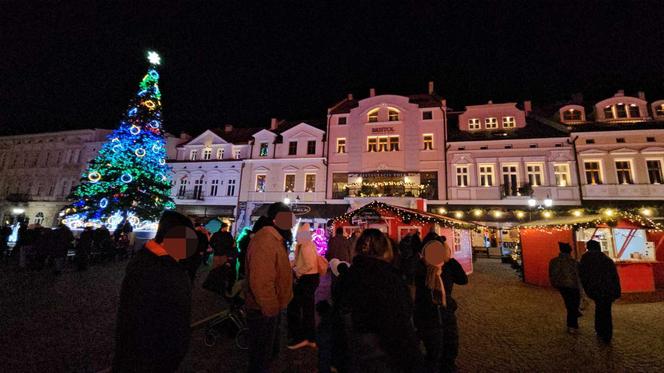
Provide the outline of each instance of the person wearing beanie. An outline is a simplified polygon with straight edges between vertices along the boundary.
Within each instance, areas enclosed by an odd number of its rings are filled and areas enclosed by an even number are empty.
[[[125,276],[122,283],[116,324],[115,349],[112,368],[114,372],[173,372],[177,370],[188,350],[190,338],[191,292],[191,283],[185,267],[181,261],[195,254],[198,244],[198,239],[192,223],[188,218],[174,211],[166,211],[162,215],[155,238],[147,242],[144,247],[135,254],[127,266]]]
[[[298,230],[295,251],[295,257],[293,270],[295,275],[293,291],[295,295],[288,306],[287,312],[288,318],[288,328],[290,339],[288,349],[298,349],[307,346],[316,348],[315,309],[315,301],[314,296],[319,284],[320,280],[318,269],[318,256],[315,244],[313,242],[309,224],[305,223],[300,226]]]
[[[612,304],[616,299],[620,298],[621,292],[620,280],[616,268],[615,263],[601,251],[601,246],[599,242],[594,240],[589,240],[586,244],[587,252],[582,256],[579,266],[579,275],[585,292],[595,303],[595,330],[601,341],[607,344],[611,342],[613,328],[611,310]]]
[[[293,296],[291,267],[288,255],[288,250],[292,237],[291,230],[294,224],[294,216],[288,206],[282,203],[275,203],[269,206],[265,226],[258,230],[250,241],[247,251],[245,268],[247,283],[245,290],[245,305],[247,309],[247,316],[249,347],[249,372],[262,372],[269,371],[269,366],[276,358],[279,351],[279,332],[281,311],[286,308]]]
[[[559,290],[564,302],[567,312],[567,323],[568,333],[572,334],[576,334],[579,328],[578,323],[580,300],[580,281],[578,273],[578,263],[571,255],[572,248],[568,243],[558,242],[559,246],[560,254],[549,262],[549,279],[552,286]]]

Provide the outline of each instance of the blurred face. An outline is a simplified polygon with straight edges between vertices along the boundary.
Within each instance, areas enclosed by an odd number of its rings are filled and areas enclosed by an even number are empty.
[[[295,218],[293,212],[278,212],[273,221],[276,227],[282,230],[288,230],[292,229],[295,224]]]
[[[427,264],[438,267],[443,265],[448,259],[447,250],[445,246],[441,242],[437,240],[432,240],[425,245],[423,250],[424,254],[424,259]]]
[[[177,226],[170,229],[166,234],[161,244],[163,248],[167,251],[170,256],[177,260],[181,260],[189,257],[196,252],[198,244],[198,238],[196,232],[191,228],[183,226]]]

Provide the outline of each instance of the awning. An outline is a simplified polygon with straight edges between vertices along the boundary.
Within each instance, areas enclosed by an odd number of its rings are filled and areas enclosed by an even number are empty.
[[[346,213],[349,207],[349,204],[299,204],[290,206],[297,218],[314,219],[322,219],[327,220]],[[262,204],[253,210],[251,216],[266,216],[270,204]]]
[[[215,217],[219,216],[226,217],[234,217],[235,205],[176,205],[176,211],[188,216],[199,217]]]

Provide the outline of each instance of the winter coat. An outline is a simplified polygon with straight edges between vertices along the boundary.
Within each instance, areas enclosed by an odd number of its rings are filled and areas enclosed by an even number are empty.
[[[352,261],[351,242],[342,235],[336,235],[329,239],[327,251],[325,255],[326,259],[329,261],[335,258],[349,263]]]
[[[144,247],[136,253],[127,266],[121,289],[116,325],[115,350],[113,365],[113,372],[172,372],[176,370],[187,352],[190,340],[191,304],[191,287],[190,280],[180,264],[168,255],[159,256]]]
[[[335,291],[340,313],[348,315],[346,325],[351,366],[361,364],[364,371],[379,371],[402,372],[419,371],[424,362],[411,320],[412,316],[412,304],[408,288],[400,276],[389,263],[375,258],[359,255],[353,259],[353,263]],[[366,362],[369,356],[379,356],[370,362]]]
[[[303,275],[318,274],[318,256],[316,247],[312,240],[312,239],[308,224],[304,224],[302,229],[297,232],[297,243],[295,251],[295,261],[294,270],[297,278],[299,278]]]
[[[556,288],[572,288],[577,289],[580,287],[580,283],[578,271],[578,264],[575,259],[570,256],[570,254],[562,253],[557,257],[552,259],[549,263],[549,279],[552,286]]]
[[[416,289],[415,296],[414,319],[415,326],[420,330],[442,327],[442,316],[439,311],[455,312],[457,308],[457,304],[452,295],[453,288],[454,284],[464,285],[468,283],[468,277],[459,262],[452,258],[443,265],[441,276],[446,295],[446,309],[442,309],[440,305],[433,303],[434,297],[431,290],[426,285],[426,278],[427,272],[426,265],[421,261],[419,262],[415,278],[415,283]]]
[[[615,263],[601,251],[588,251],[582,257],[579,266],[579,274],[585,293],[593,300],[603,299],[614,300],[620,298],[621,292],[620,280],[616,268]]]
[[[288,255],[284,249],[284,240],[280,233],[272,226],[267,226],[258,231],[250,241],[246,258],[246,277],[248,281],[245,296],[245,303],[247,308],[260,311],[266,316],[276,316],[281,310],[286,308],[293,296],[291,267]]]
[[[210,246],[213,248],[215,256],[225,256],[230,257],[235,256],[235,242],[233,237],[231,233],[229,232],[218,231],[211,236],[210,241]]]
[[[62,225],[56,229],[53,233],[54,242],[53,243],[53,257],[58,258],[62,258],[66,257],[74,239],[74,237],[70,229],[66,226]]]

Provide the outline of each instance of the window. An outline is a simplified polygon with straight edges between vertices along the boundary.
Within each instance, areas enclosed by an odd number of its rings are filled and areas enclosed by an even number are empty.
[[[570,186],[570,179],[569,166],[566,164],[554,164],[554,172],[556,185],[561,187]]]
[[[502,170],[503,186],[505,195],[510,196],[516,196],[518,192],[518,180],[517,165],[502,165]]]
[[[494,129],[498,128],[498,124],[497,119],[498,118],[492,117],[488,118],[485,118],[485,128],[488,129]]]
[[[469,186],[469,171],[468,166],[456,166],[456,170],[457,186],[460,187],[465,187]]]
[[[199,150],[191,150],[190,155],[190,160],[195,160],[197,159],[198,151]]]
[[[480,119],[476,118],[472,118],[468,120],[468,126],[469,130],[477,130],[481,128]]]
[[[399,136],[390,136],[389,139],[389,151],[399,151]]]
[[[576,121],[581,120],[581,111],[573,109],[570,109],[563,112],[563,120],[566,121]]]
[[[378,151],[383,152],[388,150],[388,138],[383,136],[379,137],[378,138]]]
[[[194,199],[198,200],[202,199],[203,177],[202,179],[202,177],[199,179],[194,180],[193,200]]]
[[[641,117],[639,107],[635,104],[630,104],[629,107],[629,116],[632,118],[637,118]]]
[[[180,184],[178,190],[177,196],[180,197],[184,197],[186,190],[188,181],[186,177],[184,177],[180,179]]]
[[[464,151],[465,149],[465,147],[458,147],[459,152],[460,151]]]
[[[370,152],[376,152],[378,151],[377,144],[377,137],[368,137],[367,140],[367,151]]]
[[[295,182],[295,174],[285,174],[284,188],[284,192],[294,192]]]
[[[266,190],[266,175],[262,174],[258,174],[260,175],[256,175],[256,179],[255,190],[257,192],[265,192]]]
[[[593,139],[586,139],[585,142],[587,144],[595,144],[595,140]]]
[[[614,114],[612,108],[612,106],[608,106],[603,109],[605,119],[612,119],[614,118]]]
[[[515,121],[515,117],[509,116],[507,116],[502,118],[503,123],[503,128],[515,128],[516,126]]]
[[[490,187],[494,185],[494,169],[493,165],[479,165],[479,180],[480,186],[486,187]]]
[[[424,134],[423,137],[423,145],[424,145],[423,149],[426,150],[433,150],[433,134]]]
[[[315,192],[316,188],[316,174],[305,174],[305,191],[308,192]]]
[[[240,159],[241,157],[241,150],[238,148],[233,150],[234,154],[234,159]]]
[[[655,110],[656,116],[664,116],[664,104],[663,104],[656,106]]]
[[[586,176],[586,183],[591,185],[602,184],[600,169],[600,163],[597,161],[588,161],[584,163],[585,172]]]
[[[315,140],[311,140],[307,142],[307,153],[308,155],[312,155],[316,153],[316,142]]]
[[[513,147],[513,145],[509,144],[507,145],[505,145],[504,148],[507,149],[512,149]]]
[[[342,153],[346,153],[346,139],[344,138],[338,138],[337,141],[337,153],[342,154]]]
[[[529,144],[529,148],[538,148],[538,145],[536,144]]]
[[[372,123],[374,122],[378,122],[378,109],[374,109],[374,110],[368,113],[368,122]]]
[[[227,196],[234,196],[235,192],[235,188],[236,180],[232,179],[228,181],[227,190]]]
[[[488,146],[482,146],[481,145],[480,150],[487,150],[488,148]]]
[[[397,110],[393,109],[389,109],[388,112],[388,120],[391,121],[399,121],[399,113]]]
[[[647,160],[646,162],[649,179],[650,184],[662,184],[663,179],[662,174],[662,168],[660,160]]]
[[[534,187],[543,185],[544,179],[543,169],[543,165],[539,164],[526,164],[526,171],[529,184]]]
[[[347,123],[347,117],[343,116],[344,117],[338,117],[338,122],[337,120],[338,125],[346,125]]]
[[[218,160],[222,160],[224,157],[224,148],[218,148],[216,153],[216,157]]]
[[[631,173],[630,161],[616,161],[615,164],[617,175],[619,185],[620,184],[633,184],[633,179]]]
[[[625,138],[616,138],[616,142],[619,143],[625,143]]]
[[[267,143],[260,143],[259,154],[260,157],[266,157],[268,156],[268,152],[269,144]]]
[[[297,153],[297,141],[291,141],[290,143],[289,141],[288,154],[289,155],[296,155]]]
[[[422,113],[422,119],[425,120],[432,120],[433,118],[432,111],[425,111],[423,112]]]
[[[203,160],[210,160],[211,158],[212,150],[209,148],[204,148],[202,154]]]
[[[621,103],[620,103],[615,106],[616,112],[616,117],[619,118],[627,118],[627,111],[625,105]]]
[[[656,141],[655,137],[647,137],[646,140],[648,142],[654,142]]]
[[[216,197],[218,193],[219,181],[218,179],[213,179],[215,180],[211,180],[210,195],[210,196],[215,197]]]

